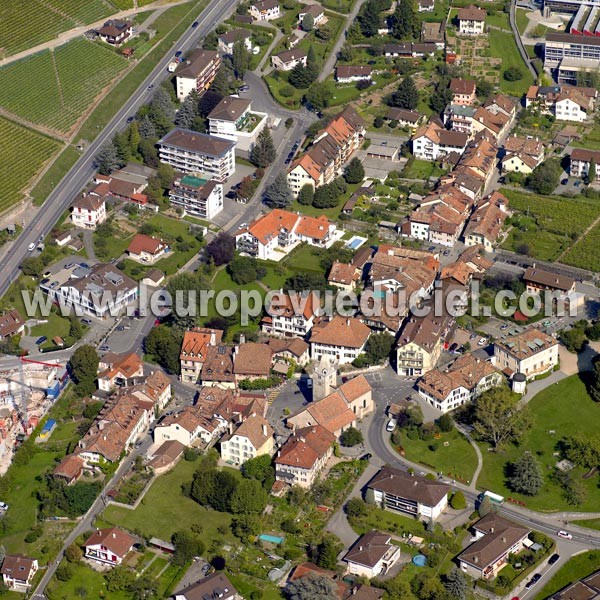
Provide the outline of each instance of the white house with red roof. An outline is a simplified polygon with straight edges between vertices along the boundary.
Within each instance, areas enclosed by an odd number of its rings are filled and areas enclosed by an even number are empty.
[[[145,264],[152,264],[161,259],[168,251],[168,246],[163,240],[144,234],[136,234],[127,248],[127,253],[130,259]]]
[[[355,360],[364,350],[371,331],[369,327],[356,318],[344,317],[338,315],[312,329],[310,342],[311,346],[311,357],[314,361],[323,357],[335,359],[339,364],[348,364]]]
[[[97,529],[88,539],[84,545],[85,553],[85,557],[94,561],[115,566],[121,564],[123,560],[132,548],[135,543],[135,539],[123,530],[116,528],[107,528],[105,529]]]
[[[199,381],[201,372],[210,346],[216,346],[221,343],[223,331],[219,330],[200,328],[196,328],[192,330],[185,332],[180,353],[181,377],[181,381],[187,383],[196,383]]]
[[[75,226],[85,229],[94,229],[106,220],[106,207],[104,197],[82,193],[73,203],[71,211],[71,220]]]
[[[300,294],[302,293],[291,294],[281,291],[273,300],[267,310],[269,317],[265,318],[261,324],[263,332],[284,337],[304,337],[310,332],[319,308],[318,298],[312,293]]]

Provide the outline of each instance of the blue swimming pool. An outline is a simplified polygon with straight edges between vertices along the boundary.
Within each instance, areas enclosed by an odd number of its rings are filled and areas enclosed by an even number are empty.
[[[414,565],[421,567],[423,567],[426,565],[427,559],[424,555],[420,554],[417,554],[417,555],[413,557],[412,561]]]
[[[258,536],[260,540],[279,545],[280,544],[284,541],[283,537],[276,536],[268,534],[262,534]]]
[[[361,237],[357,236],[353,236],[346,244],[347,247],[353,250],[357,249],[364,244],[367,240],[366,238]]]

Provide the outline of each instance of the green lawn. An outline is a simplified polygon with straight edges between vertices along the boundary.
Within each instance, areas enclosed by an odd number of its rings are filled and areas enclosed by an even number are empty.
[[[415,179],[422,179],[426,180],[430,177],[438,177],[445,172],[441,169],[433,162],[417,159],[415,159],[408,162],[401,173],[402,178]]]
[[[597,530],[600,530],[600,519],[583,519],[585,520],[580,520],[572,521],[572,523],[579,525],[579,526]]]
[[[285,260],[285,265],[290,269],[298,271],[307,271],[324,272],[320,264],[321,258],[316,252],[314,248],[307,244],[303,244],[296,247],[288,256]]]
[[[511,32],[506,32],[490,29],[488,36],[490,44],[491,55],[502,59],[501,71],[503,72],[511,67],[515,67],[521,70],[523,77],[517,81],[509,81],[505,80],[501,73],[499,76],[499,85],[502,92],[521,97],[533,83],[533,77],[522,60]]]
[[[123,527],[130,530],[137,530],[147,537],[155,536],[169,540],[174,532],[183,529],[189,530],[190,526],[195,523],[203,526],[203,539],[210,540],[232,541],[231,533],[223,535],[217,532],[217,528],[224,526],[229,529],[231,515],[206,509],[182,493],[181,486],[191,481],[198,464],[182,460],[173,470],[157,478],[136,510],[130,510],[110,505],[101,515],[102,521]]]
[[[358,534],[363,534],[376,529],[398,535],[405,533],[410,533],[422,537],[425,533],[425,528],[423,522],[401,514],[379,508],[375,506],[368,506],[368,511],[366,516],[350,520],[352,527]]]
[[[516,8],[516,22],[518,31],[522,36],[525,31],[529,22],[527,15],[529,11],[523,8]]]
[[[324,8],[332,10],[337,12],[344,13],[349,13],[351,10],[356,0],[323,0],[321,3]]]
[[[600,416],[600,405],[593,402],[588,394],[584,383],[576,374],[546,388],[530,401],[526,409],[532,417],[533,426],[524,436],[520,447],[508,444],[498,452],[488,452],[486,446],[482,444],[484,466],[478,480],[478,487],[498,493],[506,497],[513,497],[525,503],[527,507],[536,510],[551,512],[561,510],[596,511],[600,502],[600,492],[597,475],[583,480],[584,469],[576,468],[572,471],[572,476],[580,482],[586,491],[586,501],[576,507],[566,504],[561,487],[552,480],[550,476],[560,456],[553,456],[558,451],[562,438],[575,433],[593,435],[597,434],[597,423]],[[526,449],[532,451],[542,467],[544,478],[544,485],[537,496],[529,497],[513,492],[508,488],[505,473],[506,466],[520,457]],[[552,429],[556,434],[548,434]]]
[[[543,600],[551,596],[568,585],[576,581],[589,575],[600,568],[600,550],[595,550],[580,554],[569,559],[560,567],[556,573],[545,585],[539,592],[534,600]]]
[[[424,441],[419,439],[411,440],[406,435],[402,435],[402,443],[407,459],[427,466],[450,477],[464,481],[470,480],[477,466],[477,459],[475,451],[466,438],[456,430],[449,433],[441,433],[439,440]],[[432,443],[436,449],[431,451]],[[444,446],[445,441],[448,445]]]
[[[85,589],[87,593],[85,597],[96,598],[109,598],[112,600],[130,600],[132,595],[127,592],[107,592],[104,578],[102,574],[94,570],[82,563],[75,565],[71,565],[73,568],[73,577],[67,582],[61,582],[53,578],[47,590],[49,598],[60,598],[66,600],[76,600],[82,596],[76,590]]]
[[[491,25],[489,26],[498,27],[505,30],[510,31],[509,15],[503,11],[499,11],[492,15],[487,15],[485,21],[486,26]]]

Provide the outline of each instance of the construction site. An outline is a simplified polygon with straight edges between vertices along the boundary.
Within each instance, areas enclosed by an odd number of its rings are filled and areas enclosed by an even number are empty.
[[[16,367],[0,371],[0,475],[4,474],[10,465],[16,448],[32,433],[59,395],[68,380],[68,374],[65,365],[54,362],[37,361],[22,357]]]

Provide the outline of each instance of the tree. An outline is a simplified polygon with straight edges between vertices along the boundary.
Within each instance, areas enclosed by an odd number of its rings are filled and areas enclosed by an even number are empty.
[[[99,357],[94,347],[88,344],[84,344],[76,349],[71,356],[69,363],[69,371],[76,385],[76,392],[81,397],[89,395],[96,389],[95,381],[97,376],[99,361]]]
[[[337,566],[337,556],[341,548],[339,543],[331,535],[323,539],[321,543],[317,546],[315,554],[316,554],[315,559],[316,564],[322,568],[333,570],[335,570]]]
[[[229,263],[233,259],[235,252],[235,238],[222,230],[206,247],[207,256],[213,260],[215,265],[218,266]]]
[[[233,259],[229,264],[227,270],[232,277],[233,281],[241,285],[244,285],[262,278],[266,273],[264,267],[260,266],[254,257],[238,256]]]
[[[336,585],[330,577],[320,575],[311,574],[290,582],[286,587],[284,592],[287,600],[335,600],[338,598]]]
[[[460,600],[466,600],[468,589],[468,583],[465,576],[461,570],[454,566],[451,571],[444,576],[444,587],[450,597]]]
[[[327,41],[331,39],[333,32],[331,28],[328,24],[320,26],[315,32],[315,36],[319,39],[323,41]]]
[[[564,344],[569,352],[578,353],[582,351],[588,342],[584,328],[578,327],[573,327],[568,330],[559,331],[560,339]]]
[[[272,208],[286,208],[292,203],[292,193],[288,185],[287,178],[285,172],[280,172],[271,184],[267,186],[264,196],[264,201],[266,205]]]
[[[363,435],[357,428],[351,427],[342,432],[340,436],[340,442],[343,446],[348,447],[352,447],[357,445],[363,442]]]
[[[590,436],[578,433],[566,438],[563,442],[563,453],[568,460],[577,465],[587,469],[591,469],[600,466],[600,436]]]
[[[147,354],[151,356],[168,372],[172,374],[179,374],[180,370],[180,362],[178,356],[182,341],[182,334],[166,325],[160,325],[152,328],[144,340],[144,349]]]
[[[72,578],[73,574],[73,569],[71,565],[66,562],[61,562],[55,571],[55,575],[58,580],[64,582],[68,581]]]
[[[175,119],[175,124],[180,127],[189,128],[193,125],[195,119],[198,115],[199,96],[197,91],[195,90],[191,91],[181,105]]]
[[[436,424],[441,431],[446,433],[451,432],[454,428],[454,424],[452,418],[449,413],[445,413],[436,420]]]
[[[452,92],[447,86],[447,81],[440,82],[436,85],[435,90],[431,95],[429,104],[433,111],[438,114],[441,114],[452,99]]]
[[[480,517],[484,517],[485,516],[494,510],[494,508],[489,497],[486,495],[484,495],[479,504],[477,511]]]
[[[202,43],[202,48],[206,50],[213,50],[213,51],[218,49],[218,35],[213,31],[207,34],[204,39]]]
[[[349,518],[350,517],[358,518],[367,515],[367,507],[365,503],[361,498],[353,497],[348,500],[344,508],[344,509]]]
[[[592,399],[596,402],[600,402],[600,360],[595,360],[593,363],[593,371],[592,380],[589,386],[588,391]]]
[[[192,560],[196,556],[201,555],[204,551],[204,544],[196,535],[187,530],[181,530],[174,533],[171,538],[171,541],[175,547],[175,553],[172,559],[173,564],[181,566]]]
[[[451,507],[456,510],[463,510],[467,507],[466,500],[463,493],[460,491],[456,491],[452,496],[450,502]]]
[[[373,37],[377,35],[380,24],[380,12],[377,0],[368,0],[363,6],[358,16],[358,21],[362,35],[366,37]]]
[[[308,68],[298,62],[294,67],[289,73],[288,78],[289,83],[293,86],[298,89],[307,89],[316,78],[312,76]],[[293,88],[289,90],[293,93]]]
[[[494,88],[493,84],[488,81],[484,79],[477,80],[476,89],[476,94],[479,98],[484,99],[488,97],[492,93]]]
[[[142,574],[142,575],[134,579],[127,589],[131,594],[133,600],[144,600],[155,597],[158,591],[158,583],[156,579],[147,574]]]
[[[158,153],[155,144],[149,139],[142,137],[138,146],[138,150],[141,155],[143,160],[146,165],[153,168],[157,168],[159,165]]]
[[[107,141],[102,146],[99,151],[95,161],[96,167],[101,174],[108,175],[121,166],[123,166],[119,159],[117,149],[113,141]]]
[[[531,496],[535,496],[539,491],[544,483],[540,466],[531,453],[527,451],[512,465],[513,472],[509,480],[509,484],[513,490]]]
[[[268,500],[268,496],[266,491],[262,486],[260,482],[254,479],[242,479],[237,485],[231,497],[230,503],[231,505],[231,512],[234,514],[260,514],[266,507]]]
[[[314,82],[309,88],[305,95],[306,100],[315,110],[320,111],[326,108],[329,104],[332,94],[332,90],[331,85],[327,82]]]
[[[410,39],[414,39],[418,37],[420,24],[416,7],[414,0],[399,0],[395,11],[390,20],[391,29],[394,37],[401,40]]]
[[[271,457],[268,455],[262,455],[248,460],[242,464],[241,471],[243,476],[247,478],[259,481],[266,490],[270,490],[275,479],[275,471],[272,464]]]
[[[478,397],[475,401],[474,421],[473,427],[482,439],[497,447],[506,442],[519,440],[530,425],[525,412],[518,410],[518,397],[512,394],[506,385],[489,389]]]
[[[106,587],[109,592],[115,592],[127,590],[131,586],[135,579],[135,573],[127,567],[123,565],[118,565],[106,572],[104,576]]]
[[[389,103],[392,106],[413,110],[417,107],[419,100],[419,94],[413,79],[410,76],[406,76],[401,82],[397,90],[390,96]]]
[[[344,178],[348,184],[352,184],[361,183],[364,179],[365,175],[365,171],[363,165],[357,157],[353,157],[344,170]]]
[[[153,139],[157,138],[156,131],[154,125],[147,114],[139,121],[138,129],[140,134],[142,138],[147,139]]]
[[[24,259],[20,265],[20,268],[23,274],[27,276],[36,277],[36,278],[40,276],[44,268],[44,264],[42,260],[38,255],[34,257],[29,257]]]
[[[312,205],[314,198],[314,187],[309,184],[305,184],[300,190],[297,200],[298,200],[299,204],[303,205],[308,206]]]
[[[301,26],[303,31],[308,32],[309,32],[313,29],[314,25],[314,17],[309,13],[305,13],[305,14],[302,20]]]
[[[368,339],[365,347],[365,351],[371,363],[380,363],[388,359],[389,356],[394,343],[394,336],[387,332],[382,332],[377,334],[371,335]]]
[[[83,557],[83,553],[80,547],[76,543],[72,543],[65,551],[65,557],[69,563],[78,563]]]
[[[595,182],[596,178],[597,168],[596,162],[594,158],[591,158],[587,175],[586,176],[588,183],[592,183]]]
[[[261,529],[261,521],[256,515],[240,515],[232,519],[231,528],[232,532],[235,536],[244,541],[249,537],[257,535]]]
[[[345,62],[350,62],[354,59],[355,51],[353,45],[347,41],[344,44],[338,53],[338,60]]]
[[[139,126],[137,121],[133,121],[129,126],[128,131],[128,143],[132,154],[136,153],[141,140],[141,136],[139,130]]]
[[[552,193],[559,183],[562,169],[559,163],[556,159],[548,159],[536,167],[528,178],[526,183],[528,188],[540,194],[548,194]]]
[[[506,81],[520,81],[523,77],[523,73],[521,69],[517,67],[510,67],[503,72],[503,76]]]
[[[276,158],[276,151],[270,131],[267,127],[264,127],[257,136],[257,140],[252,149],[250,155],[250,159],[253,164],[260,168],[265,168],[271,164]]]
[[[238,79],[243,79],[244,75],[249,68],[250,64],[251,56],[246,47],[243,40],[239,40],[234,43],[232,57],[232,64],[235,75]]]

